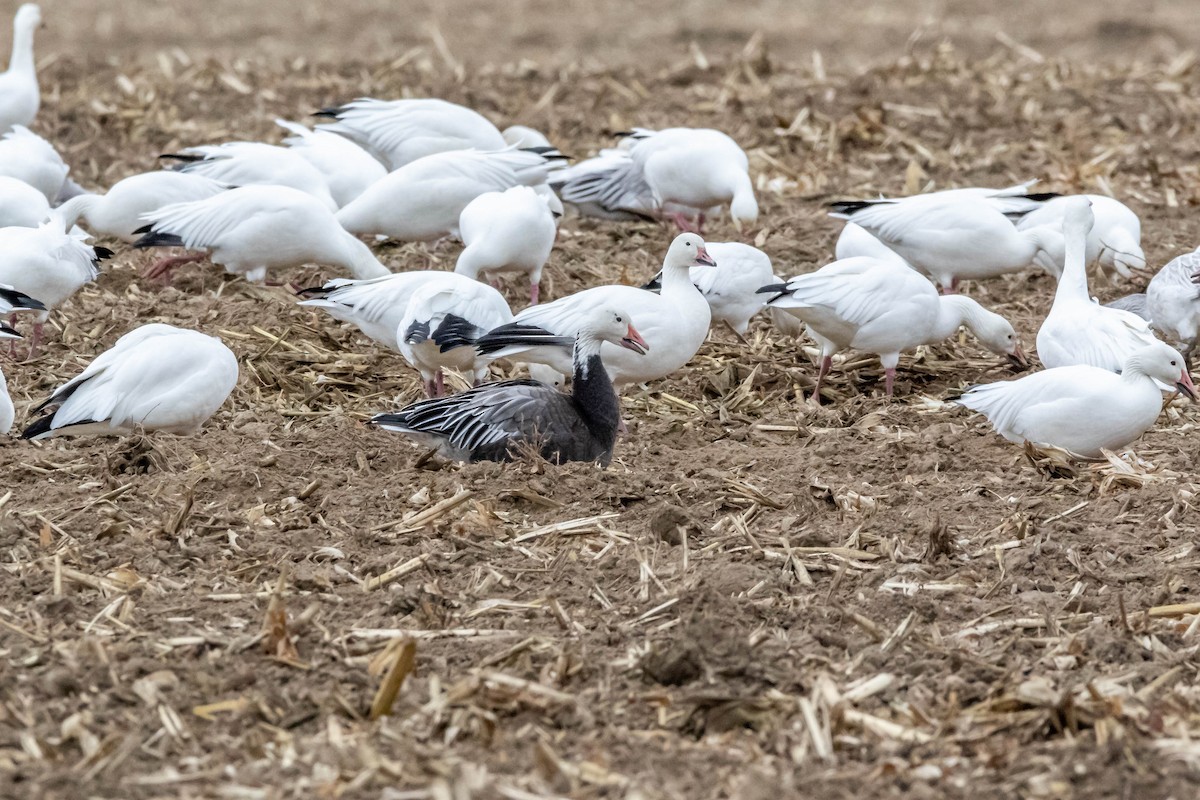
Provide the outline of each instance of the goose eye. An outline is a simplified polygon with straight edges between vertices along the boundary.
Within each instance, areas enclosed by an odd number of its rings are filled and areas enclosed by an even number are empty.
[[[622,317],[618,316],[616,318],[616,322],[620,323],[624,321],[623,320]]]
[[[1172,360],[1170,363],[1173,367],[1177,366],[1177,365],[1176,361]]]

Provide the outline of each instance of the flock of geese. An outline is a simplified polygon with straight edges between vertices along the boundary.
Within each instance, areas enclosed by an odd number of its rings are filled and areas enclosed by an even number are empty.
[[[574,165],[536,130],[516,125],[503,131],[472,109],[437,99],[357,100],[318,112],[315,128],[281,120],[282,144],[240,141],[190,147],[164,157],[166,169],[123,178],[102,194],[86,191],[68,178],[69,168],[50,143],[30,130],[40,104],[32,41],[41,11],[29,3],[16,12],[11,66],[0,78],[0,292],[0,328],[15,362],[18,319],[31,319],[26,365],[44,339],[44,324],[86,283],[104,279],[99,265],[114,252],[91,241],[165,250],[144,276],[165,281],[182,265],[205,259],[248,281],[261,282],[281,270],[314,263],[348,275],[301,293],[300,303],[354,326],[379,345],[397,353],[420,373],[428,399],[370,420],[457,460],[504,460],[533,451],[550,460],[610,462],[622,425],[619,391],[671,375],[692,360],[717,321],[743,336],[753,316],[765,311],[781,334],[810,337],[819,346],[815,400],[839,353],[854,349],[878,355],[890,398],[900,354],[969,330],[982,347],[1028,368],[1020,339],[1007,319],[957,291],[962,284],[1033,268],[1047,271],[1059,281],[1052,307],[1037,335],[1037,354],[1045,369],[1017,379],[972,387],[954,401],[984,414],[1005,439],[1059,447],[1085,459],[1128,445],[1157,422],[1165,390],[1197,397],[1185,360],[1200,332],[1200,251],[1178,257],[1153,276],[1145,292],[1102,306],[1088,293],[1089,266],[1128,278],[1147,274],[1138,217],[1109,196],[1036,194],[1031,183],[1000,189],[971,188],[831,204],[831,216],[846,221],[831,264],[787,280],[777,277],[769,255],[743,242],[705,242],[700,233],[707,219],[727,215],[739,234],[752,233],[760,214],[747,155],[729,135],[706,128],[633,129],[614,146]],[[240,378],[237,358],[218,338],[164,323],[135,327],[31,411],[22,438],[162,431],[192,435],[225,403]],[[660,220],[679,229],[654,280],[644,286],[602,285],[541,303],[542,274],[566,211],[612,222]],[[379,240],[437,241],[450,237],[463,243],[454,271],[390,272],[370,247]],[[505,272],[528,281],[529,306],[514,314],[497,283]],[[498,358],[529,365],[531,378],[488,383],[489,367]],[[0,433],[13,429],[15,412],[0,372]],[[475,387],[446,396],[446,370],[467,374]]]

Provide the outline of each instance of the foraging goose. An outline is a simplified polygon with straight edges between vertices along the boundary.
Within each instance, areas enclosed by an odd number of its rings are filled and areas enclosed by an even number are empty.
[[[291,267],[312,263],[337,267],[349,271],[355,278],[374,278],[390,274],[367,246],[342,228],[323,202],[305,192],[284,186],[246,186],[228,190],[203,200],[167,205],[143,217],[150,223],[134,232],[144,235],[133,244],[135,248],[168,246],[207,251],[212,262],[225,267],[227,272],[243,275],[247,281],[264,282],[269,268]],[[203,259],[203,254],[162,260],[147,270],[146,277],[164,276],[177,265]]]
[[[0,283],[37,300],[42,308],[36,311],[28,358],[34,358],[42,338],[43,328],[50,312],[98,275],[98,261],[112,256],[112,251],[102,247],[88,246],[79,235],[65,233],[61,220],[53,216],[50,220],[36,228],[14,227],[0,228]],[[26,304],[23,308],[35,308]]]
[[[13,44],[8,70],[0,75],[0,132],[18,125],[27,126],[33,123],[40,106],[40,98],[33,51],[34,31],[41,23],[41,13],[38,4],[27,3],[20,6],[13,19]]]
[[[843,228],[835,244],[835,260],[839,261],[849,258],[863,256],[886,260],[893,260],[906,266],[911,266],[897,253],[861,226],[853,222],[847,222]]]
[[[619,347],[611,345],[602,347],[600,352],[609,375],[619,390],[627,385],[655,380],[672,373],[688,363],[703,344],[710,325],[711,313],[708,304],[692,282],[690,268],[697,265],[717,266],[697,234],[685,233],[676,237],[669,248],[663,265],[662,292],[658,294],[630,286],[610,285],[587,289],[551,302],[530,307],[513,316],[515,324],[540,328],[555,336],[574,337],[593,308],[618,307],[626,309],[639,320],[643,335],[654,352],[647,358],[631,355]],[[509,347],[502,350],[491,349],[488,335],[478,341],[495,358],[507,357],[519,362],[545,364],[564,376],[571,374],[572,362],[569,354],[560,347],[548,346]]]
[[[1004,355],[1018,366],[1028,365],[1013,327],[1002,317],[991,312],[969,298],[957,295],[941,295],[924,277],[893,260],[860,256],[834,262],[812,273],[795,277],[786,283],[761,287],[760,292],[773,294],[767,305],[787,310],[807,323],[808,331],[821,348],[821,360],[814,397],[819,399],[821,383],[831,368],[833,355],[849,347],[877,354],[885,369],[887,397],[893,396],[893,384],[900,353],[919,346],[939,342],[954,334],[962,325],[968,328],[986,349]]]
[[[1050,226],[1037,226],[1019,231],[997,205],[1001,200],[984,196],[972,189],[917,195],[905,198],[858,201],[840,201],[832,204],[830,216],[854,222],[914,267],[930,276],[948,291],[956,291],[959,281],[990,278],[1036,265],[1054,273],[1061,262],[1061,232]],[[1017,207],[1023,200],[1017,196],[1004,196],[1004,200]]]
[[[63,190],[69,169],[59,154],[49,142],[21,125],[15,125],[0,138],[0,174],[18,179],[32,186],[44,195],[47,201],[53,203]]]
[[[15,408],[12,400],[8,392],[6,379],[1,369],[0,371],[0,434],[6,435],[12,430],[15,420]],[[3,325],[0,323],[0,338],[5,338],[6,335],[3,329]]]
[[[13,226],[20,227],[37,227],[48,218],[51,208],[50,203],[40,191],[21,180],[6,176],[0,176],[0,228]]]
[[[293,134],[284,139],[284,143],[313,166],[324,176],[333,199],[339,208],[344,206],[357,197],[369,186],[385,176],[389,170],[372,155],[350,139],[326,130],[310,130],[302,125],[277,118],[276,124]]]
[[[619,403],[600,353],[603,342],[643,355],[649,348],[626,312],[609,306],[592,309],[578,322],[576,337],[555,336],[536,328],[514,325],[496,334],[497,345],[525,346],[536,341],[541,346],[572,347],[573,382],[570,396],[534,380],[512,380],[483,385],[449,397],[418,402],[397,413],[376,415],[370,424],[406,435],[423,445],[437,448],[443,456],[459,461],[506,461],[520,456],[522,448],[533,448],[550,462],[597,461],[606,468],[611,460],[620,420]]]
[[[1197,395],[1182,355],[1164,343],[1154,342],[1137,349],[1127,356],[1120,374],[1086,364],[1052,368],[1011,381],[974,386],[954,402],[984,414],[997,432],[1011,442],[1054,446],[1085,458],[1101,458],[1101,449],[1115,450],[1133,442],[1154,424],[1162,409],[1162,396],[1156,381],[1175,386],[1194,401]]]
[[[1085,264],[1097,264],[1107,274],[1116,273],[1128,280],[1134,272],[1146,269],[1146,261],[1141,245],[1141,227],[1139,218],[1132,210],[1116,199],[1102,195],[1082,195],[1091,201],[1095,222],[1087,237]],[[1018,229],[1023,230],[1038,226],[1050,225],[1061,227],[1072,197],[1064,196],[1054,198],[1020,217],[1017,223]]]
[[[332,123],[317,125],[318,129],[337,133],[357,143],[393,171],[421,158],[442,152],[470,149],[487,151],[504,149],[507,144],[501,132],[487,119],[471,109],[439,99],[406,99],[387,101],[370,98],[360,98],[342,106],[320,110],[315,116],[335,119]]]
[[[732,221],[740,229],[757,221],[758,206],[749,172],[748,157],[734,140],[722,132],[710,129],[672,128],[659,131],[635,129],[631,136],[634,141],[628,148],[606,151],[599,162],[573,176],[557,176],[563,201],[582,208],[597,207],[607,213],[644,215],[648,212],[671,218],[681,230],[699,230],[709,209],[729,204]]]
[[[485,276],[495,281],[496,273],[507,271],[525,272],[530,278],[530,305],[538,304],[541,274],[553,247],[557,231],[554,214],[544,197],[528,186],[516,186],[501,192],[487,192],[478,196],[463,209],[459,221],[459,231],[465,246],[457,261],[455,272],[477,280]]]
[[[1149,283],[1145,295],[1146,301],[1145,316],[1152,326],[1187,357],[1191,355],[1200,332],[1200,249],[1193,252],[1176,257],[1156,273]]]
[[[95,235],[116,238],[133,243],[139,238],[136,231],[145,225],[143,216],[171,204],[203,200],[226,191],[228,186],[199,175],[169,170],[161,170],[131,176],[117,182],[104,194],[85,193],[74,196],[56,209],[68,227],[82,221]]]
[[[552,172],[547,180],[549,186],[562,197],[565,186],[573,186],[572,196],[576,199],[564,201],[583,216],[612,221],[626,222],[657,219],[658,212],[651,195],[623,198],[624,208],[609,208],[604,205],[602,198],[589,195],[584,190],[590,183],[601,180],[615,171],[630,168],[631,160],[628,150],[637,140],[627,137],[622,139],[619,147],[602,150],[595,156],[572,165],[562,167]]]
[[[1147,345],[1157,341],[1147,322],[1135,314],[1098,304],[1089,294],[1086,269],[1086,240],[1093,221],[1091,203],[1085,196],[1070,197],[1062,219],[1066,249],[1064,268],[1059,280],[1052,306],[1037,335],[1037,349],[1040,360],[1048,368],[1085,364],[1119,373],[1130,355]]]
[[[189,147],[175,154],[165,154],[160,157],[180,162],[174,169],[181,172],[202,176],[229,186],[252,186],[256,185],[285,186],[307,193],[323,203],[331,211],[337,211],[338,205],[331,194],[330,185],[321,171],[294,149],[256,142],[229,142],[224,144]]]
[[[358,235],[384,235],[403,241],[432,241],[448,235],[459,235],[460,216],[469,203],[480,195],[492,191],[503,191],[518,185],[542,184],[555,163],[563,158],[556,150],[544,151],[507,149],[493,152],[459,151],[439,153],[418,159],[392,172],[366,189],[361,195],[338,212],[337,218],[346,230]]]
[[[710,306],[713,323],[723,322],[740,337],[744,337],[748,329],[750,319],[765,307],[766,301],[758,290],[763,286],[775,280],[771,260],[764,252],[752,246],[737,242],[706,242],[706,250],[717,265],[716,269],[701,267],[691,267],[691,279]],[[651,282],[642,288],[654,291],[661,290],[661,271]]]
[[[49,398],[34,409],[34,413],[48,412],[21,433],[24,439],[43,439],[59,435],[126,435],[137,432],[161,431],[186,435],[195,434],[229,397],[239,377],[236,355],[218,338],[164,324],[147,324],[125,334],[111,348],[96,358],[82,373],[56,390]]]

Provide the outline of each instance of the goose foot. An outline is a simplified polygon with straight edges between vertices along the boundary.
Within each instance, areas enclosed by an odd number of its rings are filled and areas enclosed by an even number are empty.
[[[182,265],[202,261],[206,257],[203,253],[190,255],[170,257],[161,259],[153,264],[142,273],[143,278],[156,279],[161,278],[164,285],[171,283],[171,271]]]

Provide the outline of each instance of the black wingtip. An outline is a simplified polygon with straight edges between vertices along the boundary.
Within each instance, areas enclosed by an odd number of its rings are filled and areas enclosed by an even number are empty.
[[[180,247],[184,246],[183,240],[178,235],[153,230],[148,227],[135,232],[145,231],[141,237],[132,244],[132,248],[141,249],[152,247]]]
[[[95,255],[97,261],[109,259],[115,255],[115,251],[109,248],[101,246],[94,246],[93,248]]]
[[[547,160],[569,160],[572,158],[564,154],[556,147],[552,146],[532,146],[519,148],[521,151],[533,153],[541,156]]]
[[[15,290],[0,287],[0,298],[14,309],[43,310],[47,310],[45,305],[40,301],[21,292]]]
[[[430,321],[413,321],[405,332],[404,341],[408,344],[413,345],[422,343],[430,339]]]
[[[51,427],[54,414],[49,414],[37,420],[25,429],[21,434],[21,438],[27,440],[43,435],[51,431]]]
[[[1060,193],[1054,192],[1045,192],[1043,193],[1030,193],[1022,195],[1018,195],[1017,197],[1026,199],[1037,202],[1044,202],[1064,196]]]
[[[662,273],[661,271],[653,277],[649,282],[640,287],[641,289],[657,293],[661,291],[662,287]]]
[[[204,156],[192,154],[170,153],[165,153],[158,156],[160,160],[176,161],[184,163],[191,163],[204,160]]]
[[[313,112],[311,116],[316,117],[338,119],[345,109],[345,106],[332,106],[323,108],[322,108],[315,112]]]
[[[369,426],[387,428],[399,428],[408,426],[408,417],[404,412],[381,413],[374,416],[366,422]]]
[[[764,286],[757,289],[755,293],[774,293],[782,295],[789,293],[787,283],[779,283]]]
[[[845,200],[841,201],[835,201],[827,204],[832,213],[837,213],[851,215],[864,209],[872,207],[881,203],[891,202],[893,201],[867,200]]]
[[[464,318],[453,314],[448,313],[430,337],[443,353],[461,347],[475,345],[484,331]]]
[[[6,337],[17,338],[23,338],[19,332],[3,321],[0,321],[0,334],[4,334]]]
[[[332,289],[325,286],[317,286],[300,289],[296,291],[297,296],[301,296],[307,298],[315,298],[322,297],[329,293]]]
[[[553,346],[574,347],[574,337],[559,336],[537,326],[518,323],[510,323],[491,330],[474,343],[477,351],[481,355],[488,355],[512,346]]]

